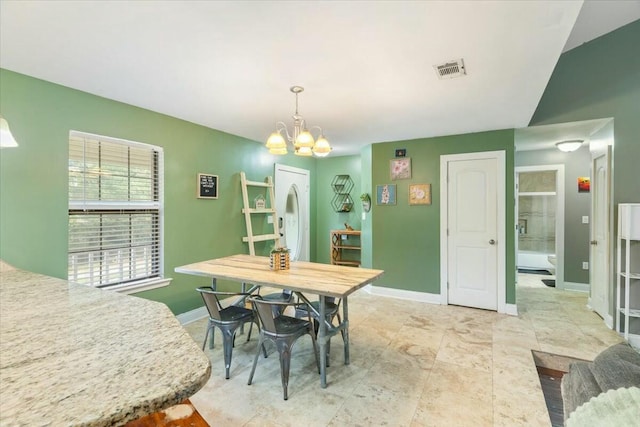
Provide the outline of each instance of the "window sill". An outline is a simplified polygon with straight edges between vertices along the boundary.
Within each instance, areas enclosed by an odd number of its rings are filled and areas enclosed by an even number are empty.
[[[113,286],[106,288],[109,290],[125,294],[131,294],[146,291],[163,287],[169,286],[173,278],[155,278],[157,279],[152,279],[138,282],[134,283],[130,283]]]

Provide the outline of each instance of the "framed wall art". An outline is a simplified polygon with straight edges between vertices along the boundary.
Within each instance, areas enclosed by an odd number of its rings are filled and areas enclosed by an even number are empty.
[[[396,184],[386,184],[377,186],[376,197],[377,205],[396,205]]]
[[[409,205],[431,205],[431,184],[409,184]]]
[[[407,157],[402,158],[390,159],[390,174],[391,180],[406,179],[411,179],[411,158]]]

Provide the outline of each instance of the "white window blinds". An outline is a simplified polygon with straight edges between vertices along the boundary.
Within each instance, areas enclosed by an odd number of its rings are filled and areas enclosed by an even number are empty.
[[[162,149],[154,146],[71,131],[69,142],[69,229],[68,278],[74,282],[99,287],[124,284],[161,277],[162,241]]]

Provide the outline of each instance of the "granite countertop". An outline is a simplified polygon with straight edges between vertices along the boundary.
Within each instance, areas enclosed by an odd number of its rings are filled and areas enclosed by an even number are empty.
[[[210,374],[210,364],[208,359],[164,304],[135,297],[75,284],[59,279],[10,268],[4,264],[0,270],[0,426],[77,425],[96,426],[119,425],[176,404],[191,396],[205,384]]]

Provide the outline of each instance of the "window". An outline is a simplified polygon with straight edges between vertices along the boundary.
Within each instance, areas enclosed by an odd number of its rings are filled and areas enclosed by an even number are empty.
[[[147,287],[152,283],[162,281],[162,190],[163,154],[161,148],[150,145],[72,131],[69,140],[69,220],[68,279],[73,282],[96,287],[121,289]]]

